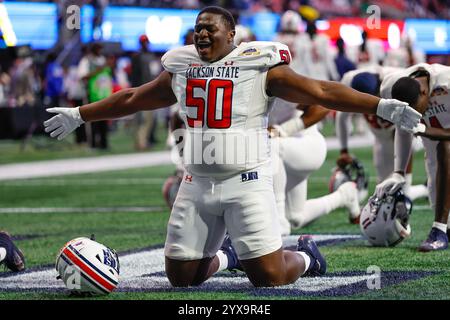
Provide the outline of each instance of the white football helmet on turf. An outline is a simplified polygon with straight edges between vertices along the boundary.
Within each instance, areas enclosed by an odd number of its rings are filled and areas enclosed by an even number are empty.
[[[375,196],[370,197],[368,202],[362,210],[360,218],[360,227],[362,233],[373,246],[395,246],[404,239],[410,236],[411,232],[411,228],[408,222],[412,209],[412,201],[399,190],[392,195],[387,195],[380,199]]]
[[[108,294],[117,288],[120,268],[118,257],[115,251],[93,240],[84,237],[80,237],[72,240],[65,244],[58,254],[56,262],[56,269],[58,273],[58,279],[62,279],[67,288],[75,295],[104,295]]]

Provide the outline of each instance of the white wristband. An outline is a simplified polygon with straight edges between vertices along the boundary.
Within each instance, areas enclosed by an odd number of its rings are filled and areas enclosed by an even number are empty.
[[[288,136],[290,136],[301,130],[305,128],[305,126],[303,120],[299,117],[295,117],[281,124],[280,127],[286,134]]]
[[[74,112],[75,118],[76,122],[77,120],[78,126],[79,126],[84,123],[86,122],[82,119],[79,109],[80,109],[80,106],[77,106],[75,109],[75,114]]]

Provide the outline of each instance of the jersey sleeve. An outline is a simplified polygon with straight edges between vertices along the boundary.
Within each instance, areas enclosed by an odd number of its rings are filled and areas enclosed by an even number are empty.
[[[291,60],[291,54],[289,50],[288,46],[281,43],[275,42],[256,41],[247,43],[241,47],[238,56],[243,64],[257,64],[262,67],[267,67],[269,68],[281,64],[290,64]]]
[[[176,48],[169,51],[164,54],[161,59],[161,64],[165,70],[171,73],[177,73],[185,71],[188,67],[186,61],[190,61],[195,60],[195,49],[193,45],[190,45],[182,47]]]

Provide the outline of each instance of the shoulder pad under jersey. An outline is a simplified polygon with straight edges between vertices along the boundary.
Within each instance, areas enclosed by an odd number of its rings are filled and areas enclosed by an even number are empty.
[[[289,64],[291,61],[291,55],[288,46],[284,44],[278,42],[256,41],[252,41],[254,42],[243,43],[237,48],[238,52],[236,58],[242,63],[248,62],[252,64],[259,64],[263,67],[271,67],[275,66],[279,64]]]
[[[201,63],[200,59],[194,45],[186,45],[188,46],[179,47],[171,50],[165,53],[161,59],[161,63],[165,70],[171,73],[176,73],[183,72],[193,64],[197,63]]]

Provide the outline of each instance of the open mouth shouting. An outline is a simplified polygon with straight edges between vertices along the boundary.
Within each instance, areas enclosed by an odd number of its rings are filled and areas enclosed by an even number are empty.
[[[197,50],[200,56],[207,56],[210,52],[212,44],[211,42],[207,41],[198,41],[196,44]]]

